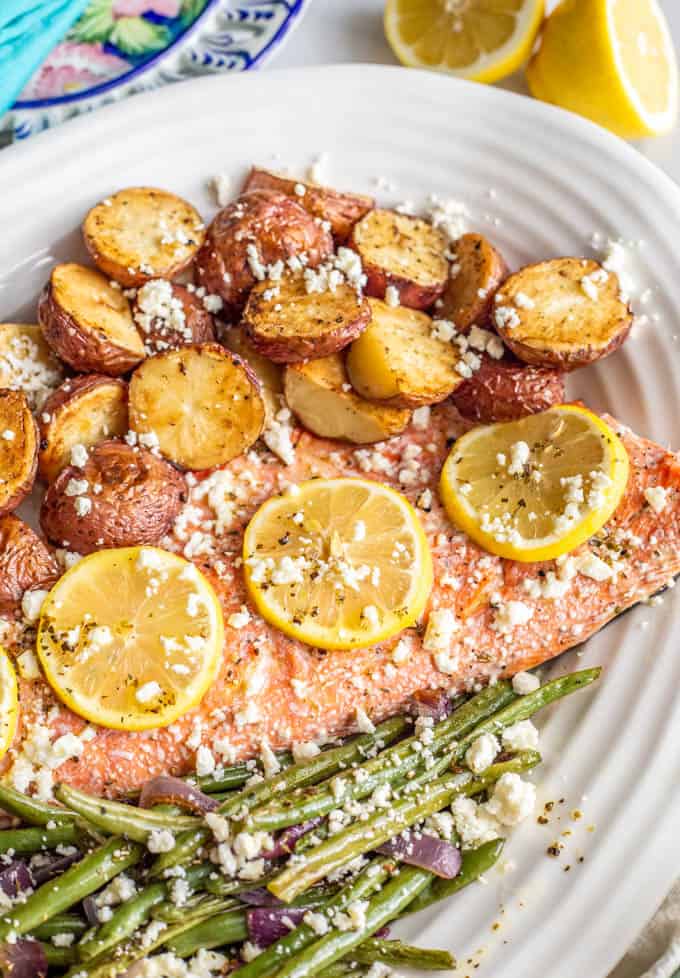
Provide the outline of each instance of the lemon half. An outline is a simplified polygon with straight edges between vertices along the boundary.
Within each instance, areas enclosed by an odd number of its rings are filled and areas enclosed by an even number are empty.
[[[16,674],[10,658],[0,645],[0,759],[4,756],[12,745],[17,726],[18,712],[18,690]]]
[[[52,588],[42,607],[36,648],[47,679],[58,697],[76,714],[103,726],[132,731],[167,726],[199,702],[218,673],[224,639],[222,608],[210,583],[191,562],[153,546],[103,550],[79,561]]]
[[[414,624],[424,609],[432,584],[433,574],[430,550],[418,517],[405,496],[385,486],[363,479],[340,478],[311,480],[265,502],[252,518],[244,537],[244,565],[248,590],[261,615],[284,633],[310,645],[326,649],[348,649],[375,644]]]
[[[627,486],[629,459],[623,443],[605,422],[587,409],[574,405],[562,405],[517,421],[477,427],[458,439],[444,464],[440,485],[442,500],[450,518],[483,548],[500,556],[524,562],[549,560],[571,551],[595,534],[613,514]]]

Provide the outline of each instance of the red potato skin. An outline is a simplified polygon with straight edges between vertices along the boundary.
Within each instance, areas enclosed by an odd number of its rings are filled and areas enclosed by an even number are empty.
[[[314,217],[329,222],[333,236],[337,244],[343,244],[349,236],[354,225],[358,221],[376,205],[374,199],[368,196],[344,192],[305,181],[299,181],[253,166],[243,188],[244,193],[256,190],[273,190],[294,198],[300,205]],[[295,187],[298,183],[305,187],[305,194],[301,197],[295,194]]]
[[[484,353],[481,367],[472,377],[464,381],[452,395],[452,400],[458,411],[466,420],[482,423],[511,421],[546,410],[554,405],[563,403],[565,398],[565,378],[561,371],[545,367],[529,366],[510,356],[496,361]]]
[[[170,529],[188,495],[186,480],[172,465],[145,449],[132,447],[120,441],[110,440],[94,448],[84,468],[66,467],[48,489],[43,500],[40,519],[43,531],[50,540],[86,555],[102,549],[156,544]],[[92,503],[90,512],[81,518],[76,514],[75,501],[80,497],[66,495],[66,487],[71,479],[87,480],[90,487],[85,495]],[[102,491],[96,495],[91,489],[101,483]]]
[[[0,401],[9,402],[16,413],[21,415],[23,441],[26,447],[26,452],[31,453],[31,459],[28,465],[24,465],[24,472],[8,473],[10,481],[17,483],[10,492],[0,482],[0,516],[16,509],[30,493],[36,480],[38,461],[39,434],[37,425],[31,412],[24,394],[18,391],[0,389]],[[16,446],[18,451],[19,442],[12,442]]]
[[[28,525],[12,514],[6,514],[0,517],[0,615],[12,615],[18,612],[24,592],[31,589],[52,587],[60,575],[60,568],[54,556],[43,541]]]
[[[214,318],[207,310],[199,297],[184,286],[172,282],[171,286],[173,294],[182,304],[186,321],[186,325],[191,332],[191,340],[162,326],[162,322],[148,332],[142,329],[137,321],[137,302],[133,302],[133,316],[139,332],[149,352],[158,352],[170,348],[201,343],[215,342],[216,338]]]
[[[75,370],[81,373],[105,373],[111,376],[121,376],[134,368],[142,358],[113,344],[92,332],[83,330],[73,318],[60,307],[54,298],[51,283],[48,282],[40,297],[38,305],[38,321],[41,327],[46,341],[59,357]]]
[[[224,303],[223,316],[228,322],[237,319],[245,304],[249,291],[257,281],[249,265],[247,251],[248,245],[255,245],[262,263],[268,265],[304,253],[308,256],[308,267],[315,267],[333,252],[333,238],[294,199],[273,191],[259,190],[243,195],[218,213],[208,228],[205,240],[196,257],[196,268],[198,281],[210,293],[219,295]]]
[[[48,398],[42,408],[38,422],[38,427],[40,439],[40,453],[45,452],[48,447],[53,429],[59,422],[59,416],[64,408],[71,405],[73,401],[101,386],[109,386],[114,385],[119,388],[123,396],[123,400],[127,403],[127,383],[123,379],[101,374],[89,374],[68,379],[55,390]],[[46,464],[39,454],[39,471],[41,478],[47,481],[51,481],[46,468]]]
[[[462,266],[458,276],[449,279],[436,311],[437,318],[450,320],[454,322],[459,333],[466,333],[475,325],[482,327],[489,323],[493,309],[495,293],[510,272],[508,266],[499,252],[481,234],[469,233],[460,237],[454,247],[460,258]],[[483,287],[487,293],[485,297],[480,297],[477,293],[478,287]]]

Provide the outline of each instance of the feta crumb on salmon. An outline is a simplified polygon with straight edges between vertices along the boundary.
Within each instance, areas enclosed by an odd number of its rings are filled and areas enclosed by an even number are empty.
[[[666,507],[668,499],[668,491],[665,487],[659,486],[649,486],[644,491],[644,496],[646,501],[657,514],[661,513]]]
[[[534,692],[540,688],[540,680],[536,675],[522,671],[515,674],[512,678],[512,686],[514,691],[521,696]]]

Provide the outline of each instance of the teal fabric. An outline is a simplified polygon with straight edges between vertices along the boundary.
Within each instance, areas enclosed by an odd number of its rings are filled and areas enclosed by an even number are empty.
[[[66,34],[73,23],[86,7],[90,0],[0,0],[0,117],[10,108],[33,73],[45,59],[51,50]]]

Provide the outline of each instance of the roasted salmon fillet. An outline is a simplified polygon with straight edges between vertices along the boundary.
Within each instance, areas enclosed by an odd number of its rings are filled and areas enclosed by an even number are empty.
[[[183,774],[195,769],[200,746],[203,766],[218,766],[257,753],[265,742],[273,748],[310,741],[320,742],[357,728],[357,710],[375,722],[399,711],[420,690],[465,690],[537,665],[580,643],[627,608],[657,593],[680,571],[680,458],[608,418],[629,452],[631,467],[626,493],[611,521],[570,559],[531,564],[513,562],[485,553],[450,523],[438,499],[437,481],[452,440],[464,430],[455,409],[447,404],[418,413],[416,422],[402,435],[374,447],[358,448],[323,440],[297,429],[292,434],[296,458],[287,465],[264,449],[251,452],[206,477],[190,476],[190,498],[163,546],[191,558],[213,582],[225,610],[226,640],[221,673],[199,706],[169,727],[140,734],[89,727],[59,702],[42,678],[21,681],[21,727],[2,767],[16,785],[48,795],[52,780],[64,780],[85,790],[115,795],[161,773]],[[323,652],[286,637],[248,608],[241,563],[242,533],[250,517],[263,501],[288,485],[319,476],[342,476],[372,478],[402,490],[417,508],[431,546],[436,581],[421,624],[378,646],[346,652]],[[423,636],[430,611],[453,608],[462,625],[449,638],[445,648],[424,648]],[[78,746],[63,764],[48,745],[67,732],[79,735]],[[514,623],[510,602],[523,603],[522,623]],[[666,493],[645,495],[651,487],[665,487]]]

